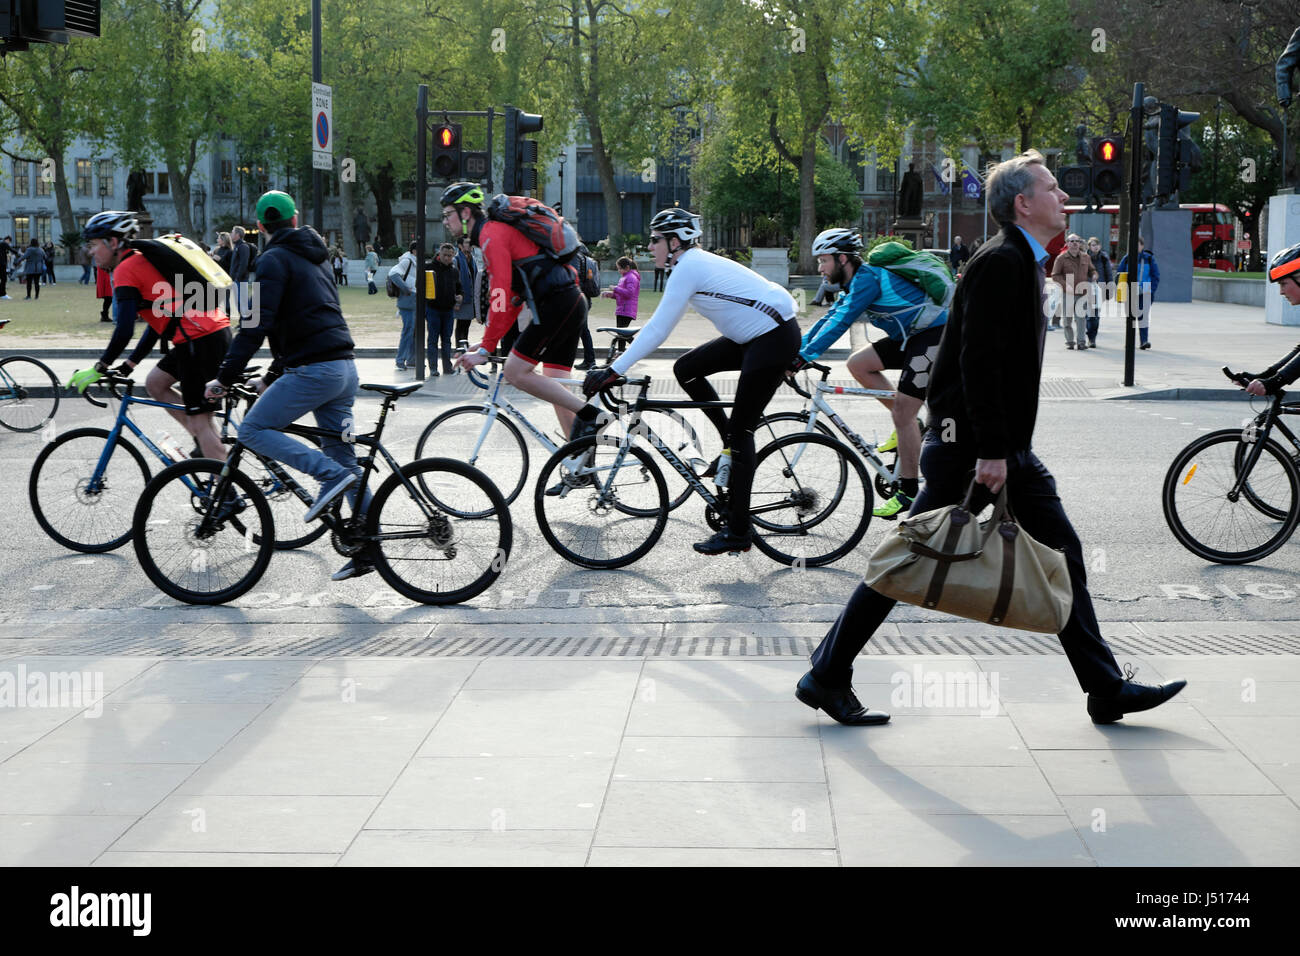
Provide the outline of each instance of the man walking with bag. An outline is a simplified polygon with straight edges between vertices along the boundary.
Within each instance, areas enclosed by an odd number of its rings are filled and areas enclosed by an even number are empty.
[[[957,288],[929,384],[930,423],[919,462],[925,482],[910,512],[914,515],[963,501],[973,471],[975,480],[994,495],[1007,485],[1009,504],[1024,531],[1042,544],[1065,551],[1074,604],[1059,638],[1087,698],[1087,711],[1094,723],[1109,723],[1165,702],[1186,685],[1182,679],[1154,687],[1125,679],[1099,629],[1087,587],[1082,548],[1057,495],[1054,478],[1031,450],[1046,335],[1044,296],[1046,244],[1066,227],[1065,196],[1035,150],[994,166],[987,184],[991,212],[1003,226],[999,235],[983,245],[967,265]],[[897,603],[862,583],[812,656],[812,669],[798,682],[796,697],[844,724],[877,724],[889,721],[889,714],[866,709],[851,691],[852,662]],[[989,497],[980,493],[970,510],[977,514]]]

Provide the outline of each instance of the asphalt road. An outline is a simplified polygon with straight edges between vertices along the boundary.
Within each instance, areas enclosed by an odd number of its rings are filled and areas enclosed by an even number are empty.
[[[1174,454],[1201,432],[1238,425],[1248,408],[1241,403],[1050,400],[1041,403],[1035,448],[1056,477],[1063,502],[1083,542],[1097,614],[1101,621],[1279,621],[1295,619],[1294,601],[1300,589],[1300,549],[1291,543],[1257,564],[1234,567],[1208,564],[1180,547],[1167,528],[1160,505],[1160,484]],[[514,552],[498,583],[463,608],[417,608],[422,621],[448,615],[468,620],[518,622],[774,620],[829,622],[859,580],[871,548],[891,525],[874,518],[861,548],[834,567],[798,570],[782,567],[755,550],[744,556],[707,558],[695,554],[689,545],[707,535],[700,502],[691,500],[674,514],[661,541],[646,558],[624,570],[590,571],[569,564],[551,550],[536,527],[531,480],[511,511],[515,524]],[[227,619],[231,609],[188,608],[160,594],[140,571],[130,546],[104,556],[69,553],[44,536],[32,515],[26,486],[42,437],[0,433],[0,494],[8,504],[0,546],[0,574],[5,582],[5,623],[84,615],[87,627],[113,620],[119,609],[156,608],[181,613],[196,623]],[[277,552],[261,583],[233,604],[247,619],[323,622],[390,618],[413,607],[375,575],[335,585],[328,578],[343,562],[324,539],[299,552]],[[401,461],[412,457],[417,433],[437,412],[467,398],[418,396],[401,402],[385,443]],[[889,425],[883,410],[868,400],[846,398],[838,405],[854,427],[883,439]],[[57,423],[60,429],[110,422],[109,414],[77,401],[64,401]],[[518,401],[546,431],[555,431],[554,419],[537,402]],[[160,413],[145,409],[138,420],[155,433],[169,426]],[[896,620],[926,621],[944,618],[909,608],[896,612]],[[372,418],[377,404],[365,398],[358,403],[360,422]],[[798,399],[786,391],[772,409],[798,408]],[[530,444],[533,477],[545,457],[538,445]]]

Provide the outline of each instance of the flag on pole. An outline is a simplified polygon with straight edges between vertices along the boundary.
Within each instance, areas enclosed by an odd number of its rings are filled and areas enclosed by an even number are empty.
[[[964,168],[962,175],[963,194],[969,198],[978,200],[982,194],[980,181],[975,173],[968,168]]]
[[[937,181],[939,191],[946,196],[950,193],[950,185],[945,181],[937,168],[931,163],[931,170]]]

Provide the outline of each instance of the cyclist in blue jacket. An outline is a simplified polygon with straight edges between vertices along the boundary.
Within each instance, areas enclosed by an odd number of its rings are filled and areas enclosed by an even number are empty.
[[[855,321],[862,319],[887,333],[886,337],[852,354],[846,366],[862,387],[886,391],[894,387],[880,372],[885,369],[901,369],[895,400],[880,399],[891,411],[896,430],[879,450],[898,449],[900,482],[897,494],[874,510],[873,515],[890,520],[909,509],[918,492],[921,435],[915,419],[925,401],[930,372],[948,316],[947,305],[937,305],[923,287],[884,266],[869,265],[862,260],[863,239],[855,230],[834,227],[819,234],[811,247],[819,262],[819,273],[846,290],[824,316],[804,335],[795,370],[818,359]],[[952,276],[940,263],[934,278],[947,283],[947,299],[951,299]],[[899,245],[899,256],[910,258],[906,248]]]

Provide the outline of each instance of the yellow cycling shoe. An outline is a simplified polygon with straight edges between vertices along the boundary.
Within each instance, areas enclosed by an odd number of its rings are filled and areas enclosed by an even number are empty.
[[[895,450],[898,445],[898,439],[897,432],[895,429],[886,441],[877,447],[877,452],[886,452]]]
[[[895,520],[900,513],[904,513],[912,507],[913,499],[899,492],[873,511],[873,516],[889,520]]]

